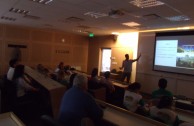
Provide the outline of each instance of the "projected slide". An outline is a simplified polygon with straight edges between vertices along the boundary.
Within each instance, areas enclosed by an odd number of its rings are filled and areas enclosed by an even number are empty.
[[[177,53],[177,57],[176,61],[177,59],[176,66],[178,67],[193,68],[194,68],[194,45],[188,45],[183,43],[185,42],[179,42],[178,45]]]
[[[155,61],[155,65],[167,66],[176,67],[177,51],[178,44],[178,40],[159,40],[156,42],[156,46]]]
[[[166,32],[156,33],[155,45],[154,62],[153,66],[153,70],[162,71],[168,72],[185,74],[194,75],[194,31],[182,31],[178,32]]]

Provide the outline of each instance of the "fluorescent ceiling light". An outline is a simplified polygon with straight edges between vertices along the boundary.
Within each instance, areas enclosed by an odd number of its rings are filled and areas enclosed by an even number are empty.
[[[136,26],[140,26],[141,25],[135,22],[127,22],[125,23],[121,23],[124,25],[132,27]]]
[[[30,12],[22,9],[20,9],[12,8],[8,11],[20,14],[24,14],[25,15],[29,13]]]
[[[140,8],[154,7],[155,6],[163,5],[164,3],[158,0],[134,0],[130,2],[129,3],[134,5]]]
[[[187,16],[183,15],[180,15],[178,16],[166,17],[167,20],[174,21],[187,21],[191,19]]]
[[[54,1],[52,0],[29,0],[31,1],[43,4],[45,4],[45,5],[50,3]]]

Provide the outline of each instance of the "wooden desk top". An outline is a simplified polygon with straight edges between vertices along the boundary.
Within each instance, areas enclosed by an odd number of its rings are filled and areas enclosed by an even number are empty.
[[[175,111],[178,115],[179,119],[186,122],[193,123],[194,125],[194,112],[188,111],[190,110],[185,110],[177,108],[176,107]]]
[[[123,84],[118,82],[112,81],[113,85],[114,85],[121,88],[126,89],[127,89],[129,85]]]
[[[21,120],[13,113],[11,112],[6,113],[0,114],[0,126],[25,126]]]
[[[96,100],[98,104],[103,105],[101,106],[105,106],[103,119],[104,119],[117,125],[122,126],[130,126],[128,125],[135,126],[168,126],[162,123],[146,117],[139,115],[129,111],[123,109],[112,105],[99,100]]]
[[[46,76],[42,74],[37,71],[36,71],[31,68],[27,66],[25,66],[25,73],[31,77],[38,82],[44,87],[48,90],[50,91],[51,90],[59,88],[64,88],[66,87],[60,84],[56,81],[52,80],[51,78],[47,77]]]

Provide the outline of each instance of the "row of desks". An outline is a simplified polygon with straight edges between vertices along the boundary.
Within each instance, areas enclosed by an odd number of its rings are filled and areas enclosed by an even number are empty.
[[[141,116],[136,114],[117,107],[98,100],[97,101],[97,102],[106,106],[104,110],[104,116],[103,118],[108,121],[115,123],[118,125],[123,126],[131,124],[131,125],[135,126],[139,126],[143,124],[145,125],[143,126],[164,126],[164,124],[158,122],[148,118],[145,118]],[[34,70],[29,67],[26,66],[25,69],[26,74],[27,74],[39,83],[47,90],[49,91],[50,96],[50,100],[54,117],[57,117],[62,96],[63,96],[65,91],[66,91],[66,87],[53,80],[48,77],[45,76]],[[194,114],[192,113],[188,114],[188,113],[182,110],[178,109],[176,109],[177,114],[178,112],[179,117],[181,120],[189,122],[194,123],[193,117],[194,119]],[[114,85],[123,89],[127,89],[128,85],[125,85],[121,83],[114,81],[113,82]],[[88,76],[90,75],[85,74]],[[81,72],[76,72],[79,73]]]
[[[49,99],[48,99],[51,105],[52,116],[57,117],[58,114],[61,101],[62,98],[66,90],[66,87],[46,76],[38,72],[27,66],[25,66],[25,73],[29,76],[36,81],[49,92]]]
[[[99,100],[96,100],[97,103],[101,106],[103,106],[104,114],[103,119],[114,124],[114,125],[123,126],[130,126],[128,125],[135,126],[143,126],[141,125],[146,126],[167,126],[167,125],[162,123],[146,117],[142,116],[126,110],[115,106]]]

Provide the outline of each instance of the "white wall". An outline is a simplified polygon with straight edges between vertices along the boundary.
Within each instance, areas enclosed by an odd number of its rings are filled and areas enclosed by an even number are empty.
[[[158,80],[162,77],[167,79],[168,83],[168,85],[167,89],[171,91],[174,95],[183,95],[188,97],[189,98],[193,98],[194,100],[194,95],[193,91],[194,87],[194,76],[183,75],[179,74],[170,73],[154,71],[152,69],[153,62],[154,50],[155,33],[140,33],[139,36],[139,45],[138,50],[139,54],[141,51],[142,56],[137,64],[137,68],[136,81],[140,82],[142,85],[142,91],[147,93],[151,93],[154,90],[158,88],[157,83],[158,85]]]

